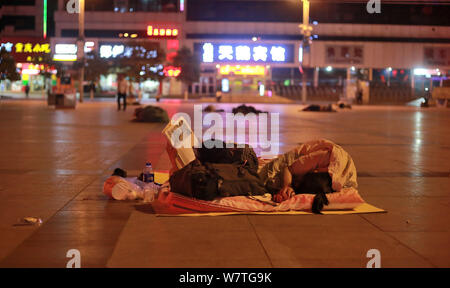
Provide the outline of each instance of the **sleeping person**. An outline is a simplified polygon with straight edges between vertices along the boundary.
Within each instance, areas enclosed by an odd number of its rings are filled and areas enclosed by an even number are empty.
[[[259,171],[259,175],[268,189],[273,194],[273,201],[277,202],[281,202],[289,199],[296,194],[315,194],[314,200],[312,206],[312,212],[319,213],[328,202],[326,194],[339,191],[343,188],[357,188],[356,173],[356,169],[352,159],[348,153],[340,146],[328,140],[316,140],[305,143],[282,155],[268,163]]]

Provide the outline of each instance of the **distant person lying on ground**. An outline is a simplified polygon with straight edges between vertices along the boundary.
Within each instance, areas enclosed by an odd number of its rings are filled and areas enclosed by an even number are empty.
[[[302,111],[319,112],[336,112],[336,110],[334,110],[331,104],[327,105],[319,105],[313,104],[308,106],[303,109],[302,110]]]
[[[342,147],[327,140],[318,140],[305,143],[278,157],[267,164],[259,171],[259,176],[263,181],[265,185],[272,195],[275,202],[281,202],[289,199],[296,194],[315,194],[312,210],[315,213],[320,213],[324,205],[328,205],[328,200],[326,194],[339,191],[343,188],[357,188],[356,173],[356,169],[351,157]]]

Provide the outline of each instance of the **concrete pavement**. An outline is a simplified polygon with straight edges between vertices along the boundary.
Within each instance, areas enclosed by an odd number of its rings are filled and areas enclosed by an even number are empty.
[[[383,267],[450,267],[449,226],[450,196],[448,189],[450,182],[450,110],[422,109],[410,107],[356,107],[336,113],[298,112],[300,105],[254,105],[261,110],[280,113],[280,152],[285,152],[300,143],[319,138],[327,138],[343,146],[352,156],[358,169],[360,192],[366,201],[387,210],[387,214],[330,216],[242,216],[211,218],[159,218],[135,208],[138,203],[109,201],[101,193],[103,182],[116,166],[135,172],[140,170],[146,161],[151,161],[157,170],[167,170],[169,165],[164,149],[164,138],[160,135],[163,125],[130,122],[133,106],[125,112],[116,112],[114,102],[83,103],[75,110],[52,110],[42,101],[0,101],[1,138],[0,180],[0,267],[66,267],[68,249],[81,250],[83,267],[104,267],[113,255],[112,266],[183,267],[365,267],[367,249],[380,249]],[[172,115],[179,111],[192,113],[192,105],[177,100],[158,103]],[[117,257],[117,249],[128,243],[142,243],[143,252]],[[45,220],[42,226],[14,226],[21,217],[37,216]],[[236,104],[219,104],[220,108],[230,111]]]

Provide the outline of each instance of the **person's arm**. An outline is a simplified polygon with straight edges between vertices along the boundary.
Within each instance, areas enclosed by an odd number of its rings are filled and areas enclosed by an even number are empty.
[[[288,167],[285,167],[283,171],[283,187],[290,187],[292,183],[292,176],[291,172],[290,172]]]
[[[285,167],[283,171],[283,187],[278,193],[274,195],[273,200],[274,201],[279,203],[291,198],[291,197],[295,195],[295,191],[293,190],[291,186],[292,182],[292,175],[288,167]]]

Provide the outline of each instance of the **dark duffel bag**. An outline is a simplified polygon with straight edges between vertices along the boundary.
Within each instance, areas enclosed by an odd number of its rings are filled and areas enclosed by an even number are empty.
[[[263,195],[267,192],[262,182],[257,176],[252,174],[241,165],[233,164],[219,164],[207,163],[203,166],[199,160],[194,160],[186,166],[172,174],[169,180],[172,192],[178,193],[186,196],[209,201],[217,197],[243,196],[256,195]]]
[[[218,188],[217,186],[218,180],[216,175],[208,171],[206,167],[202,165],[200,161],[196,159],[181,169],[173,173],[170,177],[169,182],[171,191],[186,196],[204,200],[212,200],[218,196]]]
[[[196,149],[196,156],[202,164],[208,163],[231,164],[233,163],[241,165],[246,169],[253,175],[257,175],[258,165],[258,159],[252,147],[247,144],[242,148],[238,148],[238,144],[234,143],[232,148],[227,148],[227,144],[219,140],[209,140],[202,144],[204,145],[200,148]],[[224,148],[214,148],[216,147],[209,148],[205,145],[215,143],[223,147]]]
[[[264,195],[267,191],[264,185],[258,176],[253,174],[246,168],[242,165],[232,164],[220,164],[206,163],[205,165],[209,171],[216,175],[218,182],[218,192],[221,197],[241,196]]]

